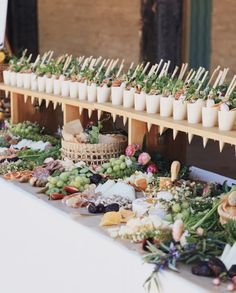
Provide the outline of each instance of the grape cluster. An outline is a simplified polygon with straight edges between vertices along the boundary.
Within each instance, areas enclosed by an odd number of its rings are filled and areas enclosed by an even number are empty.
[[[171,213],[168,213],[166,216],[166,220],[172,222],[177,219],[185,219],[189,216],[190,212],[190,206],[187,200],[180,202],[179,204],[179,202],[174,203],[171,207]]]
[[[109,162],[105,163],[103,163],[100,170],[99,169],[99,173],[108,175],[113,178],[123,178],[127,176],[129,176],[135,172],[137,163],[136,158],[132,157],[128,157],[124,155],[122,155],[118,158],[111,158]]]
[[[41,129],[39,125],[38,124],[29,122],[30,121],[24,121],[26,122],[19,123],[15,125],[10,125],[9,128],[11,132],[15,135],[22,137],[24,137],[28,135],[29,134],[37,134],[39,133]]]
[[[90,181],[89,177],[91,176],[91,172],[85,172],[84,168],[80,170],[78,169],[74,169],[74,170],[66,172],[62,172],[60,175],[56,176],[55,177],[51,176],[48,177],[48,181],[46,185],[48,189],[46,193],[48,195],[55,193],[61,193],[66,195],[67,194],[65,190],[64,189],[65,186],[69,186],[74,187],[80,192],[82,192],[89,187]]]

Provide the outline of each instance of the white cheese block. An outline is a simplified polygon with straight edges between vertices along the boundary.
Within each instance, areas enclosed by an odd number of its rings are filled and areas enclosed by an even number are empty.
[[[161,191],[157,193],[156,196],[157,199],[162,199],[166,201],[171,201],[173,198],[173,196],[170,192],[166,191]]]
[[[105,190],[107,191],[102,191],[102,195],[105,197],[109,197],[114,195],[118,195],[125,198],[129,199],[131,201],[135,200],[135,191],[133,187],[127,184],[122,182],[118,182],[118,183],[112,185],[111,188]]]
[[[95,193],[101,193],[102,195],[108,190],[115,184],[115,181],[113,180],[108,180],[103,184],[99,184],[95,190]]]
[[[150,215],[154,216],[158,216],[162,219],[164,219],[166,216],[166,212],[162,207],[161,205],[157,203],[157,204],[148,203],[146,198],[140,198],[133,201],[132,206],[133,213],[134,211],[139,218],[147,213]]]

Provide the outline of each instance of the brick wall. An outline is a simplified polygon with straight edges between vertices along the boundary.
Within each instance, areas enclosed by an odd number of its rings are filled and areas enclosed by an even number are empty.
[[[112,58],[125,58],[128,62],[133,61],[138,62],[139,58],[139,32],[140,10],[140,0],[109,0],[111,1],[103,0],[96,1],[88,0],[53,0],[49,1],[45,0],[39,0],[38,5],[39,35],[39,44],[41,53],[52,48],[58,54],[66,52],[78,55],[86,55],[101,56]]]
[[[235,16],[236,14],[236,0],[226,0],[222,1],[218,0],[212,0],[213,7],[212,16],[212,31],[211,52],[212,50],[211,59],[211,65],[213,69],[218,65],[224,66],[230,68],[230,76],[232,77],[233,74],[236,74],[236,20]]]

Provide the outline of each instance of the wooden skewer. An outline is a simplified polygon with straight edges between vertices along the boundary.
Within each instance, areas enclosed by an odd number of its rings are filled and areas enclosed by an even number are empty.
[[[234,90],[236,86],[236,81],[235,79],[234,83],[231,88],[228,94],[229,96],[230,98],[230,96]]]
[[[179,74],[178,79],[180,79],[181,74],[185,65],[185,63],[182,63],[182,64]]]
[[[98,56],[100,57],[96,60],[95,65],[96,66],[99,64],[102,59],[102,56]]]
[[[124,58],[121,63],[120,67],[116,76],[117,77],[119,77],[120,74],[122,69],[123,69],[124,63]]]
[[[167,65],[164,73],[165,77],[168,73],[169,67],[171,63],[170,59],[167,63]]]
[[[202,66],[201,68],[202,69],[198,71],[194,79],[194,83],[196,84],[198,82],[205,70]]]
[[[206,78],[208,74],[208,71],[206,71],[204,77],[203,78],[199,83],[199,85],[197,89],[197,91],[198,93],[200,89]]]
[[[229,97],[233,90],[235,86],[236,75],[235,74],[229,86],[225,95],[225,96]]]
[[[150,61],[149,63],[148,61],[145,67],[142,72],[142,75],[145,74],[146,70],[147,71],[149,64],[150,66]]]
[[[178,66],[175,66],[175,68],[171,76],[171,78],[172,80],[175,76],[179,68]]]
[[[48,58],[47,62],[49,63],[54,53],[52,50]]]
[[[158,65],[159,64],[154,64],[156,65],[152,66],[148,74],[149,77],[154,73]]]
[[[109,64],[105,73],[106,78],[107,77],[111,69],[112,65],[114,61],[112,58]]]
[[[207,86],[209,86],[214,77],[219,70],[220,68],[219,64],[217,67],[213,72],[207,84]]]
[[[191,69],[186,77],[184,81],[185,85],[187,83],[189,78],[191,75],[193,71],[193,69]]]
[[[161,59],[159,63],[155,72],[155,74],[157,74],[163,62],[163,59]]]
[[[182,80],[188,67],[188,63],[185,63],[185,64],[181,73],[178,78],[180,80]]]
[[[115,62],[113,64],[111,68],[111,70],[113,70],[117,64],[119,60],[119,58],[117,58]]]
[[[164,74],[167,64],[166,62],[165,62],[161,71],[158,77],[159,78],[161,78]]]
[[[110,59],[107,59],[106,64],[105,62],[104,67],[106,67],[110,61]]]
[[[222,76],[219,82],[219,85],[222,85],[223,84],[227,74],[229,70],[229,68],[225,68],[227,69],[224,69]]]
[[[106,59],[104,59],[96,74],[95,77],[95,78],[98,77],[99,74],[102,69],[105,65],[106,61]]]
[[[129,70],[133,68],[134,62],[132,62],[129,68]]]
[[[187,81],[187,83],[191,83],[190,82],[194,77],[196,73],[195,71],[192,71],[192,73]]]
[[[139,70],[140,66],[139,64],[138,64],[135,69],[133,74],[131,78],[134,78],[136,76],[136,72]]]
[[[34,69],[37,64],[38,63],[40,59],[40,56],[39,53],[34,63],[33,64],[32,68]]]
[[[213,88],[214,90],[217,86],[220,80],[223,73],[223,72],[224,71],[220,70],[218,75],[216,79],[214,85],[213,83]]]

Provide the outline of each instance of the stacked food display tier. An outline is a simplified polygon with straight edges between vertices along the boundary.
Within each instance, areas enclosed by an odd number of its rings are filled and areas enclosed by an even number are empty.
[[[202,137],[204,148],[206,145],[208,140],[211,139],[219,142],[219,148],[221,152],[225,143],[236,146],[236,131],[221,131],[216,127],[207,128],[202,126],[201,124],[191,124],[186,121],[188,120],[177,121],[172,118],[168,118],[162,117],[158,114],[149,114],[144,111],[137,111],[133,109],[128,109],[121,106],[115,106],[110,103],[105,103],[101,104],[97,103],[92,103],[85,101],[43,93],[36,91],[27,90],[14,87],[0,83],[0,90],[4,90],[11,98],[11,118],[13,123],[18,123],[27,120],[32,121],[36,121],[35,113],[31,108],[36,98],[38,101],[38,105],[41,105],[44,100],[45,102],[45,111],[41,112],[38,118],[39,122],[44,117],[50,118],[45,123],[45,127],[50,127],[55,117],[56,113],[54,110],[60,105],[63,113],[63,124],[64,124],[74,119],[81,118],[82,120],[85,115],[90,117],[95,110],[100,119],[102,112],[106,112],[111,113],[114,121],[118,115],[122,117],[125,125],[128,121],[128,139],[129,143],[141,143],[143,139],[144,134],[150,131],[152,125],[158,126],[159,133],[162,134],[164,130],[168,128],[173,130],[173,138],[175,139],[179,132],[187,133],[189,143],[195,135]],[[50,113],[46,110],[51,107]]]

